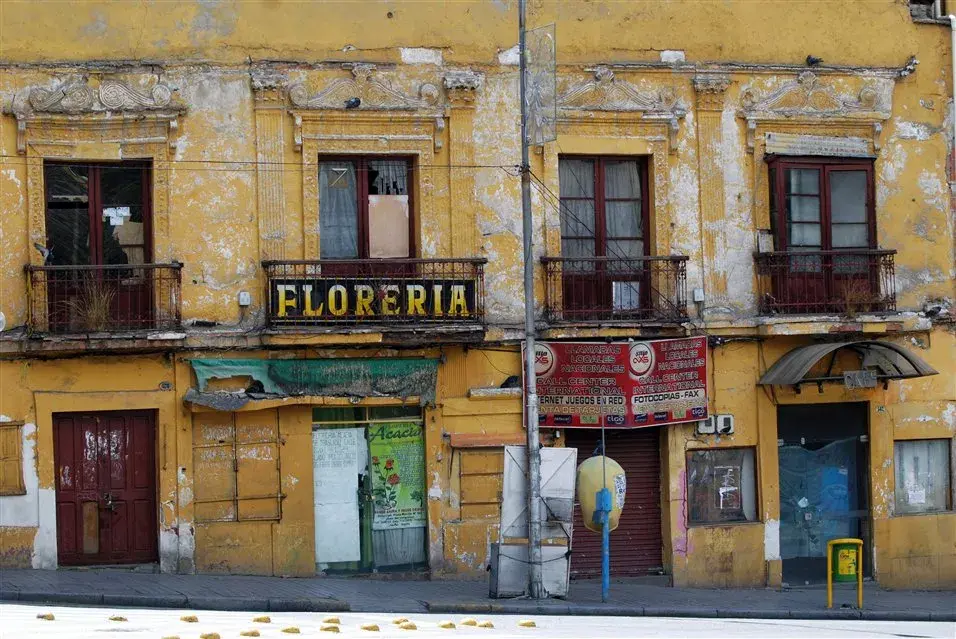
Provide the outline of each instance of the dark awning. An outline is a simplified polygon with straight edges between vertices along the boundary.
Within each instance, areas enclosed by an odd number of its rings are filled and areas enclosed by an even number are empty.
[[[842,376],[835,376],[804,378],[815,364],[825,357],[843,349],[852,350],[860,356],[862,369],[876,369],[878,378],[882,380],[903,379],[939,374],[921,358],[903,347],[886,341],[869,340],[865,341],[826,343],[813,344],[796,348],[788,352],[770,367],[759,380],[758,385],[795,385],[803,383],[815,383],[827,381],[842,381]]]

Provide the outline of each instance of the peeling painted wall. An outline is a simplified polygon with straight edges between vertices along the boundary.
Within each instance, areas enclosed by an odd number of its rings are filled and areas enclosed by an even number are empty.
[[[556,161],[562,153],[641,155],[650,163],[651,253],[687,255],[687,288],[703,290],[705,302],[690,307],[691,324],[669,327],[543,327],[543,336],[555,339],[620,339],[696,332],[764,340],[712,348],[712,410],[736,415],[738,433],[719,442],[698,440],[690,426],[672,427],[665,435],[662,493],[666,566],[680,585],[774,585],[781,582],[775,403],[863,399],[871,404],[871,481],[878,580],[885,586],[951,586],[956,576],[953,515],[899,516],[893,513],[893,437],[953,437],[956,415],[953,327],[940,321],[956,304],[956,262],[948,153],[952,116],[948,29],[911,23],[905,2],[862,0],[821,5],[812,14],[775,2],[754,11],[750,3],[532,2],[529,24],[557,23],[560,93],[593,86],[583,108],[564,107],[557,140],[532,154],[532,168],[544,184],[533,189],[535,258],[560,251]],[[183,110],[163,141],[169,158],[154,161],[156,190],[169,201],[163,257],[183,262],[182,314],[189,338],[172,359],[146,354],[37,361],[17,355],[25,337],[14,329],[0,337],[0,413],[24,421],[26,497],[0,498],[0,552],[14,564],[53,568],[56,556],[51,421],[53,411],[133,407],[159,410],[159,545],[161,570],[310,574],[311,461],[283,445],[283,488],[289,491],[282,523],[196,524],[192,419],[181,399],[192,382],[186,357],[243,350],[250,357],[389,356],[396,350],[342,348],[342,344],[381,344],[389,338],[376,329],[348,335],[264,335],[264,258],[316,258],[314,155],[347,152],[412,154],[419,163],[413,186],[422,257],[485,257],[487,350],[446,347],[439,375],[439,405],[425,412],[430,564],[436,573],[481,577],[497,534],[497,503],[468,474],[494,485],[495,458],[503,441],[522,434],[520,399],[469,397],[469,388],[496,387],[520,370],[516,346],[523,317],[517,92],[515,1],[368,4],[325,2],[318,30],[314,5],[296,2],[185,1],[167,5],[140,1],[71,3],[69,12],[39,3],[8,3],[0,18],[0,297],[9,330],[28,322],[25,264],[38,261],[31,239],[31,202],[43,189],[31,184],[10,105],[31,88],[51,89],[72,73],[94,87],[105,78],[119,79],[146,95],[157,82],[168,86]],[[879,247],[895,250],[899,316],[759,318],[753,256],[759,231],[770,227],[763,135],[770,132],[866,138],[874,153]],[[943,374],[871,391],[828,390],[821,398],[783,393],[772,400],[754,382],[787,349],[818,337],[848,332],[887,336],[917,351]],[[685,454],[690,447],[750,445],[758,448],[760,522],[741,526],[687,528]],[[797,81],[809,52],[825,61],[814,75],[817,84],[851,105],[870,88],[882,109],[759,119],[750,131],[745,96],[766,96]],[[110,113],[62,145],[39,145],[30,156],[97,160],[137,154],[121,114]],[[354,63],[373,63],[367,109],[307,108],[292,101],[292,87],[301,82],[307,99],[343,81],[359,81]],[[648,107],[601,101],[616,84],[659,106],[669,94],[681,110],[647,114]],[[280,408],[292,438],[308,434],[306,408]],[[445,77],[466,70],[481,76],[475,87],[451,88]],[[714,96],[694,83],[709,72],[727,80]],[[476,436],[483,445],[452,446],[452,435]],[[46,123],[29,124],[28,140],[49,134]],[[536,298],[540,317],[545,291],[539,267]],[[252,306],[239,308],[238,292],[251,292]],[[921,62],[914,72],[902,73],[914,52]],[[218,333],[191,329],[196,324],[216,324]],[[928,304],[942,311],[934,318],[922,313]],[[354,31],[356,11],[361,11],[363,29]],[[72,344],[75,354],[93,346]]]

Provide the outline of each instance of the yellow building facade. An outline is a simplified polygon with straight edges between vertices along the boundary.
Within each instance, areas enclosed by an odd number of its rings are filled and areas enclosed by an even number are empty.
[[[0,566],[46,569],[89,564],[156,564],[161,571],[302,576],[336,572],[427,571],[434,577],[483,578],[499,535],[504,445],[523,444],[520,343],[523,333],[516,3],[497,3],[95,2],[5,4],[0,11],[0,434]],[[956,587],[956,360],[951,55],[948,23],[914,13],[902,0],[813,5],[732,3],[531,2],[529,26],[556,24],[556,139],[531,149],[538,338],[547,343],[616,343],[706,336],[706,413],[716,419],[610,430],[608,450],[630,473],[615,574],[665,574],[678,586],[777,586],[825,578],[821,549],[831,537],[862,537],[865,573],[886,588]],[[579,463],[594,450],[594,428],[541,428],[544,446],[576,446]],[[593,534],[575,526],[571,574],[593,576]]]

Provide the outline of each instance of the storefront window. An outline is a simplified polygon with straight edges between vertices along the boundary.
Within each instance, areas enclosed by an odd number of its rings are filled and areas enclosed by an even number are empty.
[[[896,485],[895,494],[896,514],[922,513],[949,510],[952,506],[951,481],[951,452],[953,444],[951,439],[895,441],[895,452]]]
[[[755,468],[755,454],[753,448],[713,449],[689,451],[687,455],[688,524],[718,524],[732,522],[756,521]]]

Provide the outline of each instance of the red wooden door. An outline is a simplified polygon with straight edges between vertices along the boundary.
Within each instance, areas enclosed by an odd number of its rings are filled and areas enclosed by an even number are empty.
[[[611,577],[632,577],[659,573],[663,567],[660,454],[659,439],[662,431],[658,428],[642,428],[630,430],[606,430],[607,456],[619,463],[624,468],[627,483],[625,501],[618,527],[610,536],[611,558]],[[585,529],[580,508],[576,502],[574,510],[574,522],[571,561],[571,578],[593,578],[601,575],[601,534]],[[566,429],[566,445],[578,448],[578,464],[591,456],[600,442],[600,429]]]
[[[155,417],[152,411],[117,412],[55,414],[54,420],[58,551],[59,563],[64,565],[144,563],[157,561],[157,534],[155,459]]]

